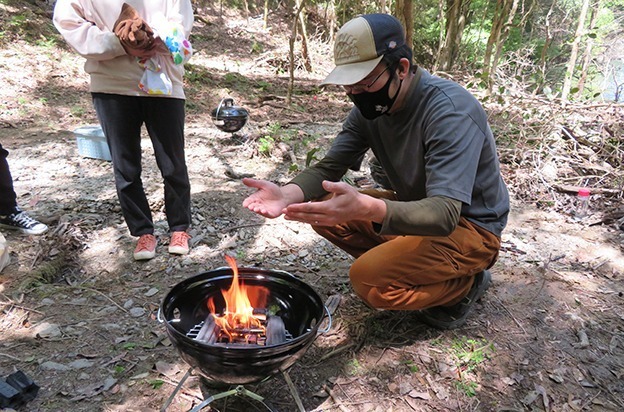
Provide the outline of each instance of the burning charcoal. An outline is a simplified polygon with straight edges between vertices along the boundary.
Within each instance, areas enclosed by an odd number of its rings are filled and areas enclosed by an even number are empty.
[[[195,340],[200,341],[204,343],[211,344],[215,343],[218,337],[219,333],[219,327],[216,325],[213,314],[209,314],[205,320],[203,325],[197,335]]]
[[[273,345],[282,343],[286,341],[286,332],[285,325],[281,317],[277,316],[269,316],[266,326],[266,346]]]

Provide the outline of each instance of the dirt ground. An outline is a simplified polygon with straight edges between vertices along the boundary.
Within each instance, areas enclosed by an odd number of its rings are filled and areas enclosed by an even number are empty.
[[[157,257],[149,262],[132,261],[133,241],[120,214],[109,162],[80,156],[72,130],[95,121],[81,59],[61,44],[48,41],[3,43],[0,52],[0,143],[11,152],[9,160],[20,205],[51,227],[44,236],[25,236],[4,230],[11,252],[11,263],[0,275],[0,377],[20,369],[41,387],[36,397],[21,411],[160,411],[188,368],[167,338],[165,327],[156,317],[162,299],[172,287],[187,277],[225,265],[224,254],[235,256],[239,265],[285,270],[309,283],[323,299],[336,295],[342,297],[329,332],[319,335],[303,357],[288,372],[307,411],[624,411],[624,316],[622,239],[618,225],[592,225],[602,212],[594,206],[590,218],[577,222],[569,212],[525,201],[511,184],[512,211],[490,289],[464,328],[443,332],[424,326],[409,312],[376,312],[363,305],[352,293],[347,279],[351,258],[314,234],[309,227],[281,219],[265,220],[242,209],[241,202],[249,192],[239,180],[244,174],[286,183],[292,176],[293,162],[303,169],[310,153],[327,149],[350,105],[335,91],[321,91],[314,85],[327,72],[330,49],[319,40],[311,51],[317,66],[311,74],[299,69],[292,106],[286,105],[286,25],[276,14],[266,30],[259,18],[246,19],[207,10],[197,22],[193,40],[196,51],[187,75],[187,158],[192,187],[193,226],[191,230],[193,248],[187,257],[171,257],[165,252],[168,239],[162,199],[162,187],[148,136],[144,137],[144,180],[160,238]],[[250,111],[250,123],[235,135],[219,131],[211,121],[210,112],[227,95]],[[285,379],[278,375],[269,381],[246,387],[282,412],[298,410]],[[197,376],[192,376],[172,400],[168,411],[190,411],[206,396]],[[251,398],[228,397],[212,404],[220,410],[239,411],[265,410]],[[4,25],[19,9],[1,2],[0,18]],[[30,19],[45,23],[49,17],[49,6],[38,6]]]

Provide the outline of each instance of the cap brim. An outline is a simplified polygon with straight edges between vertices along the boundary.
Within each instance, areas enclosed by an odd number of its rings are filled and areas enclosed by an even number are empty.
[[[359,82],[371,73],[383,58],[383,56],[380,56],[374,59],[361,62],[340,65],[335,67],[325,79],[319,84],[322,86],[330,84],[339,85],[351,85]]]

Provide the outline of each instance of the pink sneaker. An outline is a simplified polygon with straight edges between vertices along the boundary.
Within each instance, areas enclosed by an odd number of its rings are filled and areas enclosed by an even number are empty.
[[[170,243],[168,250],[171,254],[185,255],[189,253],[189,245],[188,241],[190,237],[186,232],[182,231],[174,231],[171,235]]]
[[[157,244],[157,241],[154,235],[150,234],[146,234],[140,236],[133,254],[135,260],[147,260],[151,259],[155,257],[155,252]]]

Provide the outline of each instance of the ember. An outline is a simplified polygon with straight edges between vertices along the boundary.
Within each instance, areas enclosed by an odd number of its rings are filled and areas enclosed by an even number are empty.
[[[207,303],[210,313],[201,325],[194,339],[209,344],[275,345],[286,341],[286,332],[283,320],[277,315],[268,315],[266,307],[269,294],[268,288],[260,286],[246,286],[239,278],[235,259],[226,255],[225,257],[233,273],[232,282],[228,290],[222,290],[222,295],[225,300],[225,308],[221,313],[217,313],[215,302],[212,297],[208,299]]]

